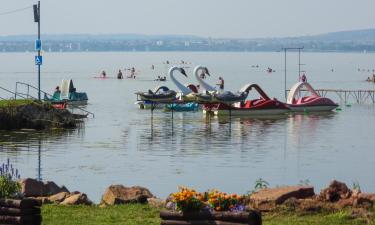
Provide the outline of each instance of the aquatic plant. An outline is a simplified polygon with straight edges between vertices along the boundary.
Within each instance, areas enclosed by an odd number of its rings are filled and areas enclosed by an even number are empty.
[[[7,159],[7,162],[2,164],[0,168],[0,198],[10,198],[15,196],[20,190],[20,186],[17,180],[20,179],[20,175],[18,171],[18,169],[14,168],[9,159]]]
[[[359,182],[358,181],[354,181],[353,184],[353,188],[351,189],[356,190],[360,192],[361,192],[361,188]]]
[[[261,178],[259,178],[259,179],[255,181],[254,190],[255,191],[256,191],[267,188],[269,187],[269,183]]]

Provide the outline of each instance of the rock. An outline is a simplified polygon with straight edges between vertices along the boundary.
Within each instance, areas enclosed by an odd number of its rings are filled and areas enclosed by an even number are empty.
[[[316,199],[303,199],[299,201],[299,210],[305,212],[318,212],[322,210],[323,206],[323,204],[319,201]]]
[[[34,197],[49,196],[57,194],[61,192],[69,192],[69,191],[65,186],[59,187],[56,183],[52,181],[48,181],[44,183],[35,179],[29,178],[25,178],[27,179],[21,179],[19,182],[21,186],[21,190],[22,194],[26,197]]]
[[[80,194],[75,194],[71,195],[64,200],[64,201],[59,204],[64,205],[82,205],[80,204],[87,205],[92,205],[92,202],[88,199],[87,195],[83,193],[78,193]]]
[[[256,204],[254,205],[265,205],[263,204],[269,205],[270,202],[272,206],[273,205],[281,204],[284,202],[288,199],[293,197],[297,199],[301,199],[308,198],[314,196],[314,188],[311,186],[286,186],[288,187],[269,188],[263,189],[255,193],[250,196],[250,201],[254,203]]]
[[[152,197],[153,198],[149,198],[148,197],[147,202],[151,207],[159,208],[161,208],[165,207],[166,203],[166,201],[161,199]]]
[[[24,196],[27,197],[32,197],[45,196],[46,191],[43,182],[35,180],[36,179],[27,178],[25,179],[21,179],[19,182],[21,187],[21,191]]]
[[[66,192],[60,192],[60,193],[53,195],[49,197],[48,198],[49,201],[53,203],[57,203],[58,204],[62,202],[68,197],[70,196],[70,193]]]
[[[351,197],[357,197],[361,194],[361,190],[359,189],[353,189],[351,195]]]
[[[300,203],[299,200],[293,197],[288,199],[283,203],[284,208],[288,210],[289,211],[294,211],[298,208],[299,208]]]
[[[319,197],[321,200],[326,201],[335,202],[340,200],[341,199],[346,199],[350,197],[352,192],[351,191],[347,186],[346,184],[335,180],[333,180],[329,185],[327,188],[321,190]]]
[[[34,197],[34,199],[38,200],[42,203],[40,204],[49,204],[52,202],[47,198],[49,197]]]
[[[62,192],[69,192],[69,191],[65,186],[59,187],[55,182],[51,181],[48,181],[44,183],[46,193],[44,193],[48,196],[54,195]]]
[[[355,198],[352,205],[353,205],[353,207],[368,209],[372,208],[373,204],[373,201],[371,199],[364,197],[358,196],[360,197]]]
[[[43,103],[36,101],[31,101],[28,103],[20,105],[16,105],[12,104],[12,101],[9,101],[9,105],[5,107],[0,107],[0,130],[27,129],[44,129],[56,127],[59,128],[75,128],[79,122],[74,115],[67,110],[55,109],[51,105],[47,103]]]
[[[143,187],[138,186],[130,187],[126,187],[122,185],[110,185],[112,186],[108,187],[102,197],[102,203],[109,205],[123,204],[130,203],[144,203],[146,202],[148,198],[150,198],[154,197],[151,192],[147,189]]]
[[[361,193],[357,196],[360,198],[364,198],[369,200],[373,202],[375,202],[375,193]]]
[[[342,209],[348,207],[353,206],[354,200],[354,198],[348,198],[344,199],[340,199],[336,202],[335,203],[335,208]]]

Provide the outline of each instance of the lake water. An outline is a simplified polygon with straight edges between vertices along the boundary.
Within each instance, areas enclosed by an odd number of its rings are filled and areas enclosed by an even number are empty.
[[[20,170],[22,177],[39,177],[66,185],[71,191],[78,190],[87,193],[96,203],[107,186],[116,183],[127,185],[141,185],[149,188],[156,196],[165,197],[180,185],[190,186],[202,191],[212,188],[217,188],[227,192],[245,193],[253,188],[255,180],[261,178],[269,182],[271,186],[297,184],[302,180],[309,180],[318,190],[327,185],[330,180],[337,179],[348,183],[359,182],[362,190],[375,192],[375,179],[373,173],[375,169],[375,108],[373,104],[355,104],[353,98],[351,107],[341,104],[342,110],[326,114],[289,115],[284,117],[259,119],[243,118],[205,118],[201,112],[174,113],[173,121],[171,113],[155,110],[152,122],[150,111],[138,109],[134,103],[136,99],[134,92],[151,89],[160,84],[175,88],[171,82],[160,83],[153,81],[158,75],[164,76],[168,68],[163,62],[168,60],[174,64],[183,60],[187,62],[189,78],[179,77],[182,83],[196,83],[192,75],[192,69],[196,64],[206,65],[212,74],[208,81],[214,84],[219,76],[223,76],[227,90],[237,90],[247,83],[257,83],[271,96],[284,101],[284,53],[188,53],[184,52],[162,53],[45,53],[42,69],[42,89],[51,93],[63,78],[72,78],[78,91],[88,92],[89,102],[86,109],[96,114],[94,118],[90,118],[78,129],[62,131],[58,130],[38,132],[32,131],[0,132],[0,162],[5,162],[7,158]],[[302,70],[306,71],[309,82],[316,88],[355,89],[375,89],[375,84],[364,82],[375,67],[375,54],[335,53],[302,53]],[[13,90],[17,81],[36,84],[36,70],[33,53],[0,53],[0,86]],[[114,77],[119,69],[133,67],[137,69],[137,80],[94,79],[104,68],[109,76]],[[287,87],[291,87],[298,78],[297,53],[288,53]],[[265,71],[268,66],[277,71],[269,74]],[[0,91],[0,97],[9,97],[5,92]],[[330,95],[337,103],[338,97]],[[151,65],[155,65],[155,70],[151,70]],[[259,64],[259,68],[250,66]]]

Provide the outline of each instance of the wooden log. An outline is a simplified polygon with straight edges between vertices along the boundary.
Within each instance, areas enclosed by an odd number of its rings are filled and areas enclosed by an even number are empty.
[[[29,216],[0,216],[0,224],[25,225],[40,225],[42,220],[42,219],[41,215],[33,215]]]
[[[247,223],[230,222],[226,221],[208,220],[162,220],[161,223],[161,225],[247,225]]]
[[[261,215],[260,213],[255,211],[243,212],[188,212],[182,213],[171,211],[167,211],[165,210],[160,212],[160,218],[164,220],[215,220],[235,222],[242,222],[247,224],[249,223],[256,224],[260,224],[261,222]]]
[[[0,210],[0,215],[16,216],[31,215],[40,215],[41,213],[41,209],[39,208],[25,208],[21,209],[17,208],[13,208],[3,207],[1,205]]]
[[[41,201],[34,199],[27,198],[25,199],[20,200],[8,199],[0,199],[0,206],[4,207],[17,208],[29,208],[38,207],[42,206]]]

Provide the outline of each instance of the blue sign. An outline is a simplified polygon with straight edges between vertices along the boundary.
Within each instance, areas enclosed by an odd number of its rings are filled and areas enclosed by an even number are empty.
[[[35,56],[35,65],[42,65],[42,60],[43,62],[42,56]]]
[[[35,50],[37,51],[41,51],[42,49],[42,43],[40,39],[36,39],[38,40],[35,40]]]

